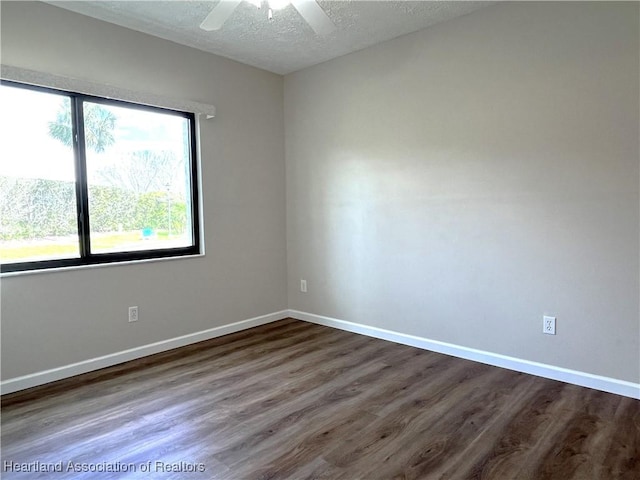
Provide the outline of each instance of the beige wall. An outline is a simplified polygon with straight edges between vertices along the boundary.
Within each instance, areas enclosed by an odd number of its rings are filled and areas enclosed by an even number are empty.
[[[633,382],[640,382],[639,271],[639,186],[638,3],[517,3],[497,5],[425,30],[285,77],[281,77],[178,45],[41,4],[2,2],[2,63],[117,85],[125,88],[215,104],[219,114],[214,121],[202,124],[202,174],[207,256],[164,262],[7,277],[1,280],[2,344],[2,379],[8,379],[281,310],[290,308]],[[542,314],[558,316],[558,335],[552,338],[541,333]],[[129,305],[139,305],[141,320],[132,326],[125,321]],[[309,281],[308,294],[298,292],[300,277]]]
[[[464,17],[284,77],[287,174],[288,284],[290,308],[460,345],[633,382],[640,381],[639,308],[639,12],[637,3],[515,3],[495,5]],[[543,313],[558,316],[556,337],[541,334]],[[299,293],[300,278],[308,280],[308,294]]]
[[[285,179],[283,134],[283,82],[282,77],[186,47],[84,17],[43,4],[2,2],[1,61],[6,64],[110,84],[133,90],[215,104],[218,115],[214,120],[202,123],[202,171],[206,256],[131,266],[114,266],[56,273],[40,273],[2,279],[2,379],[8,379],[286,309]],[[136,324],[127,324],[127,306],[139,305],[140,321]]]

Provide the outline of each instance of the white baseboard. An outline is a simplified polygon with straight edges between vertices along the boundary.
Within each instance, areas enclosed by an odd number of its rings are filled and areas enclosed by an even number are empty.
[[[563,368],[456,345],[406,334],[295,310],[284,310],[230,324],[130,349],[68,365],[7,380],[0,382],[0,391],[3,395],[133,360],[158,353],[273,322],[289,317],[389,341],[508,369],[633,398],[640,399],[640,384]]]
[[[237,322],[161,341],[99,357],[52,369],[10,379],[0,382],[0,391],[3,395],[25,389],[96,370],[158,353],[247,329],[287,318],[289,314],[287,309]]]
[[[587,373],[507,356],[475,349],[378,328],[294,310],[289,310],[289,316],[293,318],[377,338],[474,361],[564,382],[637,399],[640,399],[640,384]]]

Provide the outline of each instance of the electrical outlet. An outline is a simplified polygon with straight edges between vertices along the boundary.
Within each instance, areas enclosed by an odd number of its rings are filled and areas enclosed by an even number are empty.
[[[301,279],[300,282],[300,291],[304,293],[308,292],[307,291],[307,281],[303,279]]]
[[[128,321],[130,322],[134,322],[138,321],[139,317],[138,306],[133,306],[128,308]]]
[[[556,333],[556,317],[547,316],[543,316],[543,332],[544,334],[555,335]]]

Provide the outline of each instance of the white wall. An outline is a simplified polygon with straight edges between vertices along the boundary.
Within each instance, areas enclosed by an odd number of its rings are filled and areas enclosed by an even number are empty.
[[[5,64],[114,85],[133,90],[214,104],[218,114],[215,120],[202,123],[202,171],[206,256],[131,266],[114,266],[55,273],[39,273],[1,279],[2,345],[2,379],[8,379],[286,309],[285,178],[283,132],[283,82],[282,77],[186,47],[45,5],[26,2],[2,2],[1,60]],[[127,306],[139,305],[140,322],[127,324]]]
[[[289,308],[636,383],[640,380],[639,273],[639,12],[637,3],[515,3],[501,4],[285,77],[285,143],[287,163],[287,203]],[[541,334],[543,313],[558,317],[556,337]],[[299,278],[307,278],[309,293],[299,293]]]

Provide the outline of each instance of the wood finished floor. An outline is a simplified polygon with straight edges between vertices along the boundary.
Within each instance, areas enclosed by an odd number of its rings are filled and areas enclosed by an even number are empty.
[[[265,479],[533,479],[640,479],[640,401],[501,369],[295,320],[285,320],[33,389],[2,397],[2,478],[104,479],[153,478],[242,480]],[[70,461],[77,468],[130,466],[130,472],[66,472]],[[39,462],[40,472],[22,473],[7,471],[7,463]],[[63,472],[43,473],[43,464],[59,464]],[[200,462],[205,471],[184,472]],[[164,464],[184,471],[159,471]],[[141,470],[151,461],[151,473]]]

